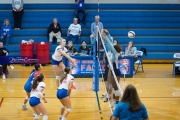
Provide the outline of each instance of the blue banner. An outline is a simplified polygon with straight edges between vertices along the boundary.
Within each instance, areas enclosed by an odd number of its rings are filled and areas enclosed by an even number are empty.
[[[72,58],[76,59],[77,68],[72,71],[74,75],[74,76],[83,77],[93,77],[93,73],[95,72],[100,74],[100,70],[99,69],[101,69],[104,74],[105,68],[105,62],[102,60],[100,60],[100,67],[98,62],[98,64],[97,65],[94,61],[92,56],[90,57],[86,56],[82,56],[80,57],[74,57]],[[122,78],[125,73],[126,75],[126,77],[133,77],[133,67],[134,61],[133,63],[133,58],[129,56],[130,57],[123,58],[119,57],[119,61],[118,66],[121,72]],[[71,65],[70,64],[68,60],[67,62],[67,66]],[[98,67],[98,70],[95,70],[95,66],[97,66]],[[93,64],[94,62],[94,66],[93,68]]]

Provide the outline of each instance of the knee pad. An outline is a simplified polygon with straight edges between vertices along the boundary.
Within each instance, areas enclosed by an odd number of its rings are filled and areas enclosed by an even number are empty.
[[[35,119],[39,119],[40,117],[40,115],[35,114]]]
[[[27,96],[24,98],[27,100],[29,100],[29,97]]]
[[[67,111],[70,112],[72,111],[72,108],[67,108]]]
[[[115,96],[122,96],[122,94],[120,90],[114,90],[114,92],[113,92]]]
[[[56,80],[59,80],[60,78],[60,76],[56,76]]]
[[[43,118],[43,120],[48,120],[48,116],[46,115],[44,115]]]

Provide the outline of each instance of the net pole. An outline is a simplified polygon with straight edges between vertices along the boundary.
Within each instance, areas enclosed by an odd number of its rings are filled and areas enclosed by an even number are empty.
[[[99,6],[100,0],[98,0],[98,15],[99,16],[101,15],[99,13],[100,12],[99,8],[100,10]]]
[[[98,26],[96,26],[96,41],[94,42],[95,46],[94,50],[95,49],[96,49],[94,55],[95,53],[96,57],[94,61],[95,63],[95,65],[98,65],[98,62],[97,64],[99,57],[99,46],[98,33]],[[97,100],[98,106],[99,111],[101,120],[103,120],[102,112],[101,109],[100,102],[98,94],[98,90],[95,91]],[[99,83],[99,73],[96,73],[97,77],[96,78],[96,83],[98,81]],[[98,69],[99,71],[99,66],[96,66],[94,67],[98,67],[97,71]]]
[[[107,57],[108,63],[109,63],[110,69],[112,73],[115,81],[118,87],[118,89],[119,89],[121,96],[122,96],[123,93],[118,81],[117,80],[112,64],[109,58]],[[102,43],[103,47],[105,51],[106,56],[109,56],[107,55],[107,52],[105,48],[104,42],[102,38],[101,33],[100,31],[99,28],[98,28],[99,35]],[[98,27],[98,26],[97,26]]]

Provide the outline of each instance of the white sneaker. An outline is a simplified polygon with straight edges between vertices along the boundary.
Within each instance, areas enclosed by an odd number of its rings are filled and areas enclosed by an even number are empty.
[[[36,112],[34,112],[33,114],[34,118],[36,116]],[[40,117],[41,116],[44,114],[40,113]]]
[[[28,109],[26,105],[22,105],[21,109],[23,110],[27,110]]]
[[[3,74],[2,77],[3,80],[7,79],[6,78],[5,74]]]
[[[64,117],[62,117],[61,120],[66,120],[66,118]]]
[[[14,67],[11,65],[10,66],[10,67],[13,71]]]
[[[107,92],[106,92],[102,94],[102,98],[106,97],[107,96]]]

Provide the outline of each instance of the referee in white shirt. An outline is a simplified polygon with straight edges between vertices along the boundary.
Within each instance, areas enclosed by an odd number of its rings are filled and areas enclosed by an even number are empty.
[[[81,26],[82,25],[78,24],[78,19],[76,18],[75,17],[73,21],[74,23],[69,26],[67,35],[66,42],[70,41],[71,40],[75,45],[77,43],[80,37],[81,33]]]

